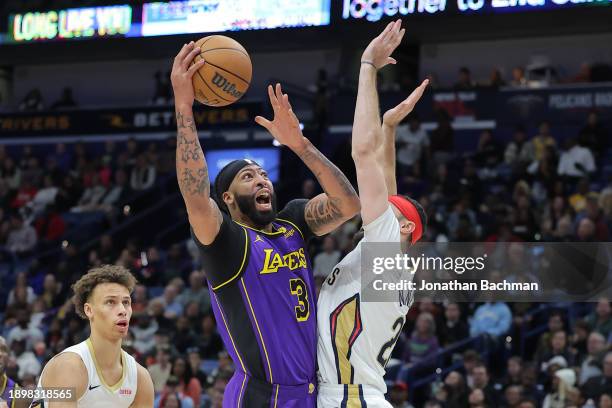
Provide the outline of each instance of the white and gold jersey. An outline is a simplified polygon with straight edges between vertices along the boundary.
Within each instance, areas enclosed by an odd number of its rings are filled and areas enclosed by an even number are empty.
[[[361,298],[361,259],[362,245],[366,242],[382,242],[397,243],[399,252],[400,244],[400,226],[390,204],[386,211],[374,221],[364,227],[364,238],[357,244],[356,248],[340,261],[324,282],[319,295],[317,307],[318,321],[318,379],[320,386],[319,391],[322,397],[321,403],[325,403],[325,398],[341,398],[344,402],[343,406],[362,406],[350,403],[364,401],[365,395],[378,392],[383,395],[387,392],[384,380],[385,368],[405,321],[405,316],[412,301],[412,294],[408,293],[398,297],[398,302],[363,302]],[[332,392],[340,395],[323,395]]]
[[[77,400],[77,408],[106,408],[110,407],[123,408],[127,408],[131,405],[135,398],[137,390],[138,373],[137,372],[137,364],[134,358],[123,350],[121,352],[123,371],[121,379],[115,385],[110,385],[105,382],[102,376],[101,371],[97,362],[91,341],[88,339],[83,342],[65,349],[59,354],[71,352],[79,355],[83,362],[87,370],[88,378],[88,383],[85,393]],[[31,406],[37,408],[43,408],[48,406],[48,401],[35,401]],[[42,387],[41,380],[39,381],[38,387]]]

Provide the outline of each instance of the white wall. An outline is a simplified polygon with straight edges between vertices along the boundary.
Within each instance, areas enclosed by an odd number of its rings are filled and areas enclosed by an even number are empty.
[[[81,104],[100,106],[132,105],[149,101],[154,93],[154,74],[157,70],[170,71],[172,58],[165,60],[154,60],[81,63],[66,65],[32,65],[15,67],[13,93],[15,101],[20,101],[31,88],[40,88],[47,106],[51,104],[60,97],[62,89],[66,86],[71,86],[76,100]],[[315,82],[317,70],[325,67],[330,75],[335,75],[338,70],[340,53],[327,51],[295,52],[255,54],[251,56],[254,70],[252,83],[248,96],[264,95],[268,80],[273,77],[304,86]]]
[[[581,63],[586,62],[603,62],[612,63],[612,34],[599,34],[597,35],[579,35],[568,37],[548,37],[455,43],[423,44],[421,48],[421,62],[420,69],[421,77],[430,73],[435,73],[442,85],[451,85],[457,80],[459,67],[465,66],[471,69],[473,80],[485,80],[489,78],[493,67],[501,67],[505,80],[510,78],[512,68],[516,66],[524,66],[529,63],[531,57],[542,56],[548,56],[554,65],[561,68],[560,74],[564,76],[572,76],[577,74]]]

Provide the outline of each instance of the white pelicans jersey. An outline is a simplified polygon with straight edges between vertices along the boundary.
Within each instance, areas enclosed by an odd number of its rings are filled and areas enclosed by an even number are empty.
[[[70,352],[79,355],[87,370],[88,378],[88,384],[85,392],[77,402],[77,408],[128,408],[133,402],[135,398],[137,390],[137,364],[134,358],[121,349],[123,372],[121,379],[115,385],[109,385],[103,380],[90,339],[83,342],[65,349],[61,354]],[[44,408],[49,406],[47,401],[34,401],[31,406],[34,408]],[[42,387],[41,380],[39,381],[38,387]]]
[[[405,321],[405,317],[413,298],[412,293],[403,293],[396,302],[362,302],[361,297],[361,259],[362,245],[366,242],[386,242],[398,244],[397,251],[400,247],[400,225],[389,203],[387,210],[379,217],[364,227],[364,236],[354,249],[341,260],[323,283],[317,303],[318,339],[317,357],[318,355],[319,406],[367,406],[385,406],[384,395],[386,391],[386,385],[384,381],[385,368]],[[382,397],[382,404],[374,403],[373,398],[379,401]]]

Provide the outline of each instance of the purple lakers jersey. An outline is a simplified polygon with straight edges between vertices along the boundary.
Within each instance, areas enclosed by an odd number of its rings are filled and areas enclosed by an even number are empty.
[[[19,386],[5,374],[0,377],[0,401],[6,402],[9,408],[13,408],[16,402],[11,396],[11,390],[14,391],[19,389]]]

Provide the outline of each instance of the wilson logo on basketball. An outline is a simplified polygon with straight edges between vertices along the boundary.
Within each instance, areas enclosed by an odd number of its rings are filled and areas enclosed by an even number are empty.
[[[236,89],[235,84],[231,83],[223,76],[216,71],[215,74],[211,82],[226,93],[236,98],[240,98],[244,94]]]
[[[120,395],[130,395],[132,394],[132,390],[130,389],[120,389],[119,392]]]

